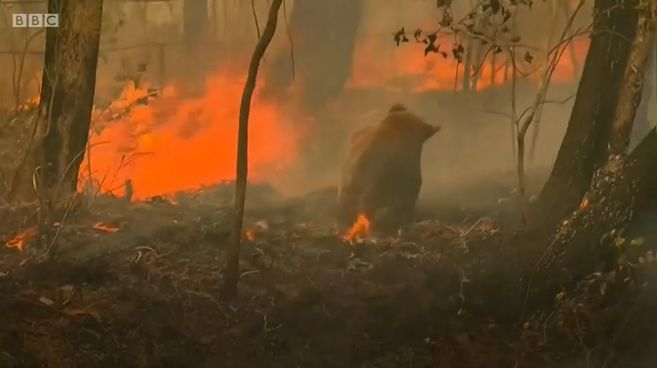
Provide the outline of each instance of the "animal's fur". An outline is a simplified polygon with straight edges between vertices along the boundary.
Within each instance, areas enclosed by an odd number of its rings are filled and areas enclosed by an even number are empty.
[[[375,229],[384,230],[393,230],[411,221],[422,182],[420,163],[423,144],[438,131],[441,127],[427,124],[423,119],[408,111],[403,104],[395,104],[389,110],[388,114],[379,125],[362,129],[352,135],[348,157],[344,165],[342,179],[338,195],[341,222],[346,225],[350,225],[361,212],[372,222]]]

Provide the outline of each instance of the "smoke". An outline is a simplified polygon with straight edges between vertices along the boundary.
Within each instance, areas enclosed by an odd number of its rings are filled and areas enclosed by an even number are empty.
[[[498,85],[475,92],[454,92],[456,63],[437,54],[423,55],[423,47],[412,42],[397,47],[393,41],[393,32],[404,26],[411,35],[415,28],[435,29],[438,15],[433,2],[397,1],[386,2],[366,1],[356,37],[350,76],[341,93],[309,112],[315,133],[304,142],[306,149],[298,164],[284,176],[277,179],[276,184],[285,191],[292,193],[337,183],[351,133],[365,126],[376,124],[383,118],[392,103],[402,102],[430,123],[442,125],[444,129],[425,146],[423,165],[424,181],[422,195],[426,200],[475,201],[474,195],[497,196],[515,184],[515,160],[511,132],[511,84],[503,81],[502,71],[494,78]],[[564,60],[548,98],[553,101],[566,100],[566,102],[549,104],[544,107],[534,153],[528,164],[531,188],[535,191],[547,174],[559,148],[573,101],[568,99],[576,90],[578,76],[568,57],[564,55]],[[536,4],[533,12],[522,14],[518,32],[526,36],[523,42],[542,48],[545,41],[538,24],[545,30],[559,27],[566,20],[559,18],[559,24],[547,24],[542,13],[545,4]],[[536,77],[517,86],[518,115],[530,104],[537,89]],[[454,191],[461,191],[465,187],[471,187],[468,198],[452,196]],[[577,45],[580,65],[586,50],[585,40]],[[447,38],[440,44],[449,53],[453,42]],[[293,93],[303,93],[297,80],[292,86]],[[491,84],[489,74],[480,83]],[[533,134],[531,130],[527,136],[528,146]]]
[[[423,55],[423,46],[412,42],[398,46],[393,42],[393,33],[403,27],[411,34],[416,28],[434,30],[439,16],[434,2],[402,0],[388,1],[364,0],[313,13],[313,0],[288,0],[274,40],[264,58],[258,82],[262,90],[256,97],[256,105],[276,106],[276,124],[282,133],[293,131],[297,155],[284,170],[273,170],[261,179],[270,182],[286,194],[293,195],[337,184],[351,133],[363,127],[379,123],[392,103],[400,102],[432,124],[442,125],[443,130],[424,147],[422,197],[430,201],[476,201],[508,194],[515,181],[515,167],[511,128],[511,85],[501,69],[494,76],[490,65],[484,65],[477,92],[453,91],[462,84],[455,79],[457,64],[450,58],[435,54]],[[175,86],[180,101],[213,101],[203,108],[227,111],[221,115],[202,111],[189,124],[174,123],[182,138],[207,134],[232,134],[232,129],[207,129],[236,117],[237,103],[234,85],[223,87],[215,84],[228,80],[238,83],[245,74],[250,55],[266,20],[268,5],[264,0],[255,0],[255,13],[249,0],[208,1],[206,12],[200,11],[204,26],[186,31],[184,20],[195,21],[188,8],[186,16],[182,2],[160,3],[109,2],[105,7],[102,46],[97,82],[96,105],[100,108],[110,105],[129,84],[158,88]],[[532,143],[533,130],[527,135],[528,149],[535,151],[528,163],[531,190],[536,190],[549,171],[558,150],[573,102],[545,104],[535,147]],[[561,28],[566,16],[551,18],[545,16],[549,4],[538,2],[531,11],[520,10],[517,34],[522,35],[522,43],[546,49],[545,35]],[[574,63],[582,64],[587,44],[584,40],[576,45],[575,53],[566,53],[548,97],[552,101],[563,100],[575,93],[578,77]],[[520,82],[517,89],[518,114],[530,104],[537,87],[535,77]],[[25,76],[39,75],[42,66],[39,54],[26,57]],[[176,115],[180,107],[173,103],[165,109],[173,111],[169,117],[154,115],[151,126],[159,126]],[[449,54],[453,45],[453,38],[440,39],[442,49]],[[456,2],[455,17],[465,14],[467,3]],[[215,170],[211,160],[231,160],[227,157],[207,157],[207,170]],[[576,23],[577,28],[590,22],[590,14],[583,14]],[[266,144],[290,145],[290,139],[279,139]],[[11,59],[0,55],[0,65],[9,67]],[[24,96],[36,95],[36,86],[30,86]],[[34,51],[43,47],[38,37],[33,45]],[[541,53],[534,54],[535,63],[541,63]],[[2,44],[8,47],[8,37],[0,37]],[[497,61],[501,67],[504,59],[500,56]],[[183,176],[186,168],[177,168]],[[17,34],[19,42],[26,35]]]

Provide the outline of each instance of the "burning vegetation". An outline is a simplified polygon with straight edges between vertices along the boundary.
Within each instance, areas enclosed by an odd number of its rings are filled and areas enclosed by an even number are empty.
[[[238,111],[237,107],[245,78],[232,71],[219,71],[207,77],[206,94],[198,98],[185,98],[173,87],[165,87],[157,98],[148,99],[148,88],[136,88],[131,84],[124,90],[118,103],[110,105],[112,120],[100,122],[90,141],[93,152],[81,170],[82,174],[90,170],[93,183],[100,186],[102,193],[112,193],[121,197],[124,182],[129,179],[134,189],[133,199],[142,200],[153,196],[196,189],[234,178],[237,146],[234,138],[237,134]],[[275,103],[264,100],[256,100],[251,113],[252,126],[250,167],[253,180],[260,181],[268,179],[293,163],[298,153],[297,148],[302,132],[285,123],[279,107]],[[172,176],[172,170],[179,172]]]
[[[355,221],[342,237],[342,239],[346,242],[352,243],[356,241],[366,239],[370,234],[370,230],[371,226],[370,222],[367,217],[363,214],[359,214]]]
[[[48,10],[59,4],[60,27],[38,31],[26,28],[0,34],[0,316],[0,367],[482,367],[653,367],[656,358],[657,258],[657,132],[648,119],[656,85],[657,0],[593,0],[437,2],[354,0],[120,2],[48,0]],[[44,12],[44,3],[0,3],[2,14]]]

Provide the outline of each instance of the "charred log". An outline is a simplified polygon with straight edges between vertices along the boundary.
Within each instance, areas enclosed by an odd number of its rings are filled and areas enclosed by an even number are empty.
[[[576,208],[582,197],[590,185],[593,172],[604,164],[608,157],[608,145],[612,128],[612,122],[618,103],[619,93],[637,23],[636,1],[619,3],[615,0],[597,0],[595,4],[594,27],[578,90],[566,133],[551,174],[533,208],[532,217],[534,224],[552,228],[561,219]]]
[[[49,0],[48,5],[48,12],[61,14],[59,28],[47,28],[45,57],[38,119],[36,123],[32,141],[27,154],[14,176],[10,198],[14,200],[33,200],[36,196],[33,183],[33,175],[37,175],[43,190],[54,190],[72,193],[77,189],[79,168],[84,157],[87,144],[94,96],[101,24],[102,0]]]

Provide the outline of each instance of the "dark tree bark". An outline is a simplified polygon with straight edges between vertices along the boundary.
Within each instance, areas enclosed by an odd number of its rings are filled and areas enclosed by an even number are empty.
[[[73,193],[77,188],[79,167],[84,157],[89,131],[91,115],[93,106],[103,4],[103,0],[49,0],[48,5],[48,13],[60,13],[60,28],[47,28],[44,67],[38,119],[35,126],[33,138],[26,156],[15,175],[10,196],[11,200],[32,200],[36,198],[32,177],[36,173],[43,190],[58,194]],[[60,199],[48,196],[52,200]]]
[[[295,0],[290,16],[290,30],[294,47],[295,69],[294,77],[303,89],[304,104],[309,108],[321,107],[329,99],[339,94],[350,75],[355,41],[363,10],[363,0],[340,0],[328,1],[306,0]],[[293,79],[290,52],[285,50],[275,56],[266,81],[266,93],[273,96],[284,93],[290,85]]]
[[[242,233],[248,171],[248,126],[251,101],[256,85],[258,71],[262,58],[274,35],[276,30],[279,10],[283,0],[273,0],[270,7],[267,23],[261,37],[256,46],[249,65],[248,74],[241,101],[239,118],[236,181],[233,223],[228,252],[224,289],[226,296],[231,297],[236,296],[239,277],[239,258]]]
[[[551,174],[532,210],[532,219],[535,226],[540,225],[551,228],[576,208],[582,197],[590,185],[594,170],[606,163],[608,156],[608,145],[612,128],[612,121],[617,107],[620,87],[623,80],[631,43],[634,38],[637,21],[636,1],[622,2],[615,0],[596,0],[595,5],[593,33],[568,127]]]
[[[608,163],[594,173],[590,187],[578,208],[562,222],[550,245],[539,261],[536,269],[543,281],[541,294],[543,298],[553,298],[557,290],[572,283],[593,272],[606,269],[617,261],[617,250],[613,243],[616,237],[621,235],[632,219],[637,209],[646,203],[647,197],[656,195],[657,185],[657,171],[653,168],[657,160],[657,132],[654,128],[629,156],[612,156]]]
[[[657,82],[655,79],[657,76],[657,42],[650,54],[646,68],[646,72],[644,78],[646,82],[641,102],[637,110],[637,114],[636,119],[632,133],[632,140],[641,140],[649,132],[652,127],[649,115],[651,93],[657,89]]]
[[[610,155],[624,155],[629,145],[636,114],[641,101],[647,62],[650,54],[654,51],[655,39],[655,17],[657,17],[653,8],[657,0],[639,0],[639,15],[636,34],[625,71],[614,120],[610,144]]]
[[[632,219],[637,209],[637,199],[652,191],[655,184],[655,162],[657,162],[657,133],[654,129],[628,157],[626,153],[635,116],[641,97],[647,59],[654,46],[657,29],[657,0],[640,0],[637,8],[638,16],[636,31],[624,73],[613,122],[608,161],[593,174],[591,184],[578,208],[561,223],[555,236],[547,250],[538,262],[537,269],[547,275],[550,293],[592,272],[603,270],[616,264],[617,247],[613,247],[613,242],[617,236],[621,235]]]

